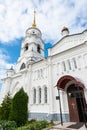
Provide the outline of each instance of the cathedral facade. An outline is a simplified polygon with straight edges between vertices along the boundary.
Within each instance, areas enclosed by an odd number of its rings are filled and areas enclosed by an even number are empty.
[[[2,100],[9,91],[12,97],[15,95],[16,91],[17,92],[23,87],[25,91],[28,95],[29,97],[28,110],[29,114],[28,116],[29,120],[31,119],[35,119],[40,120],[45,119],[51,121],[51,120],[56,121],[60,121],[62,116],[62,121],[71,121],[80,122],[87,118],[87,30],[77,34],[74,34],[70,35],[69,33],[69,29],[65,27],[63,28],[61,32],[62,34],[62,38],[54,45],[50,48],[48,50],[48,57],[44,59],[44,43],[42,39],[42,34],[40,30],[36,27],[35,18],[34,16],[34,21],[31,28],[28,28],[26,31],[25,37],[21,44],[21,49],[20,56],[17,61],[16,70],[12,68],[7,71],[7,75],[2,81],[3,84],[1,92],[1,98]]]

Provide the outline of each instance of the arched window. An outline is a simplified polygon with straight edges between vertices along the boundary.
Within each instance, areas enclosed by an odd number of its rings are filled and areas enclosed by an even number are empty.
[[[36,101],[36,89],[34,87],[33,92],[33,102],[35,105]]]
[[[41,88],[39,88],[39,103],[41,103]]]
[[[20,70],[24,69],[25,67],[26,69],[25,63],[21,63],[23,64],[21,65]]]
[[[28,43],[26,43],[25,47],[25,51],[29,50],[28,49]]]
[[[47,87],[45,85],[44,90],[44,103],[47,103]]]
[[[40,53],[41,53],[41,48],[39,44],[37,46],[37,52]]]

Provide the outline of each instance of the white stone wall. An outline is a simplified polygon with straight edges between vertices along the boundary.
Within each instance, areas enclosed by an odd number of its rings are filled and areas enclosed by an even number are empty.
[[[29,103],[28,105],[30,114],[31,113],[47,113],[48,115],[56,113],[56,114],[59,113],[59,101],[55,99],[58,94],[57,88],[56,86],[58,81],[62,76],[69,75],[75,78],[84,84],[85,88],[84,93],[85,91],[85,95],[86,101],[87,102],[87,57],[87,41],[86,43],[87,37],[87,31],[84,31],[83,33],[75,35],[68,36],[59,41],[53,48],[49,49],[49,56],[47,59],[43,59],[32,64],[28,64],[25,69],[21,70],[20,71],[20,67],[23,62],[26,64],[27,64],[28,60],[28,53],[20,57],[17,64],[17,68],[16,72],[13,76],[4,78],[3,81],[3,86],[1,93],[2,92],[3,98],[6,94],[6,93],[10,91],[10,92],[13,97],[15,93],[22,87],[24,88],[25,92],[27,92],[27,93],[29,97]],[[60,91],[60,95],[62,108],[62,112],[66,114],[69,113],[68,106],[67,95],[66,91],[64,92]],[[47,88],[47,103],[44,102],[44,89],[45,85]],[[34,87],[36,90],[36,103],[33,102],[33,93]],[[41,103],[39,103],[39,88],[41,88]]]
[[[55,112],[58,113],[59,109],[58,110],[59,106],[58,101],[55,97],[58,95],[57,88],[55,87],[58,81],[62,76],[69,75],[75,78],[79,81],[83,83],[85,87],[85,91],[84,89],[86,101],[87,103],[87,77],[86,79],[87,73],[87,61],[86,63],[87,59],[86,60],[87,56],[87,44],[85,43],[75,48],[73,48],[64,52],[59,53],[61,54],[56,54],[56,55],[51,57],[52,69],[52,74],[53,86],[55,90],[53,90],[54,96],[53,103],[55,104],[52,106],[55,106],[54,109]],[[69,113],[68,107],[67,96],[66,92],[64,92],[60,91],[61,96],[62,112],[65,113]],[[73,62],[73,58],[75,59],[76,65],[75,67],[75,64]],[[65,64],[65,65],[64,67],[63,61]],[[65,69],[63,68],[65,67]]]

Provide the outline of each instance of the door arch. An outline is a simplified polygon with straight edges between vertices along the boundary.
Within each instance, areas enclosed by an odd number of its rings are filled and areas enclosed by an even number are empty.
[[[70,121],[73,122],[84,122],[82,121],[86,120],[86,111],[85,113],[86,105],[84,93],[84,85],[76,79],[74,77],[67,75],[62,77],[61,77],[57,83],[57,88],[62,90],[65,91],[66,91],[67,95],[68,105],[69,109],[69,113]]]

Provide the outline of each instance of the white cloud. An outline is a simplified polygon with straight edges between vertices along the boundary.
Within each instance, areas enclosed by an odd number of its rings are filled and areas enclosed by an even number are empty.
[[[79,0],[81,1],[75,0],[31,0],[14,0],[16,1],[10,0],[2,0],[4,1],[0,1],[0,41],[4,42],[8,42],[11,40],[24,36],[25,34],[26,29],[32,25],[33,15],[33,9],[36,8],[37,12],[36,18],[37,26],[42,32],[43,33],[43,37],[45,40],[45,42],[52,41],[56,41],[60,38],[61,34],[61,30],[64,25],[69,27],[70,28],[70,32],[73,33],[79,32],[85,29],[86,29],[87,25],[87,0]]]
[[[37,20],[37,27],[42,31],[44,39],[47,41],[54,41],[60,38],[60,35],[62,27],[65,25],[69,27],[71,32],[72,33],[76,32],[81,31],[87,27],[87,0],[80,0],[80,2],[77,0],[55,0],[25,0],[14,0],[16,1],[10,0],[3,0],[5,1],[0,1],[0,41],[4,42],[8,42],[11,40],[24,36],[25,34],[26,29],[31,26],[33,18],[33,9],[36,8],[37,12],[37,16],[36,14]],[[80,17],[81,21],[78,21],[77,23],[77,18]],[[82,26],[86,24],[86,26]]]

